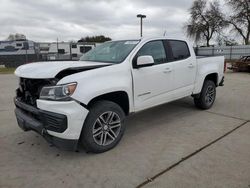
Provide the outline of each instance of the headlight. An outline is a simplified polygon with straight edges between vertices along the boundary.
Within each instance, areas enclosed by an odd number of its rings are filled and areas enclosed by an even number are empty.
[[[77,84],[78,83],[71,83],[67,84],[54,86],[47,86],[42,88],[40,94],[40,99],[60,100],[65,100],[71,96],[74,92],[76,88]]]

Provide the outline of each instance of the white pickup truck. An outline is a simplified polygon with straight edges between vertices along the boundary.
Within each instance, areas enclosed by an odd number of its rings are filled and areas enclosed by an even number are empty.
[[[14,101],[16,106],[15,112],[18,124],[23,130],[34,130],[55,146],[69,150],[76,150],[80,144],[89,152],[99,153],[109,150],[118,144],[125,130],[124,120],[127,115],[188,96],[193,96],[195,105],[202,109],[209,109],[215,101],[217,86],[222,86],[224,81],[224,57],[197,58],[191,45],[187,41],[161,37],[155,38],[144,38],[137,40],[124,40],[107,42],[95,48],[83,55],[80,61],[50,62],[33,63],[20,66],[16,69],[15,74],[20,80]]]

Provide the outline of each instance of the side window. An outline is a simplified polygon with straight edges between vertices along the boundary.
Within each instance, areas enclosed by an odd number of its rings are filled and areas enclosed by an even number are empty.
[[[91,50],[93,48],[89,46],[81,46],[80,48],[80,52],[83,53],[85,53]]]
[[[146,43],[138,52],[136,57],[148,55],[152,56],[154,60],[155,64],[157,64],[166,63],[167,61],[166,55],[163,43],[162,41],[153,41]]]
[[[61,54],[65,54],[65,49],[58,49],[58,53]]]
[[[188,47],[186,43],[187,42],[181,41],[175,41],[173,40],[171,41],[172,40],[168,41],[170,46],[172,50],[173,60],[180,60],[185,59],[189,57],[190,57],[190,52]]]

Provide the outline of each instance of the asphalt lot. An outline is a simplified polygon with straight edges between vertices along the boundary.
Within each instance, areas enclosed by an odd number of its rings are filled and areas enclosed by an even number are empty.
[[[17,83],[17,79],[12,75],[0,75],[0,178],[0,187],[28,187],[32,188],[49,187],[105,187],[109,188],[114,187],[193,187],[239,187],[250,188],[250,74],[238,73],[227,73],[224,87],[218,88],[217,99],[213,108],[207,111],[200,111],[195,108],[191,97],[160,106],[131,116],[126,121],[127,129],[122,141],[114,150],[101,154],[87,154],[83,151],[77,152],[66,152],[50,146],[42,137],[33,132],[24,132],[18,128],[13,112],[14,106],[12,101]]]

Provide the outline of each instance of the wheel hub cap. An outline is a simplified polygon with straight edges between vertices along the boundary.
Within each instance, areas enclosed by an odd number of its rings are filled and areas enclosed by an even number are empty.
[[[106,125],[105,124],[103,128],[105,129],[103,130],[108,130],[108,126]]]
[[[105,112],[98,117],[93,126],[92,131],[93,138],[96,144],[97,144],[101,146],[105,146],[110,144],[114,142],[120,133],[121,127],[121,122],[120,118],[118,114],[112,111],[107,111],[109,112]]]
[[[210,105],[211,104],[213,103],[215,96],[215,91],[213,87],[211,86],[209,86],[206,91],[205,98],[205,102]]]

